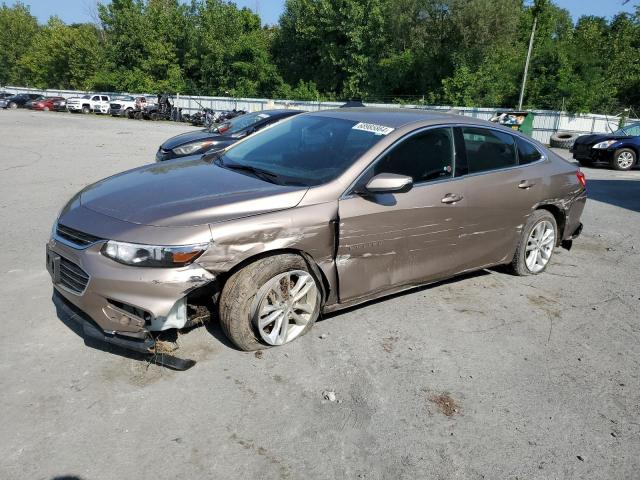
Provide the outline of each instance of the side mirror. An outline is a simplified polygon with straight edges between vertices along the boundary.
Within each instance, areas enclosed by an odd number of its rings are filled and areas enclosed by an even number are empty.
[[[375,176],[366,184],[365,189],[367,192],[376,194],[379,193],[404,193],[409,191],[413,186],[413,181],[412,177],[403,175],[388,173],[382,173]]]

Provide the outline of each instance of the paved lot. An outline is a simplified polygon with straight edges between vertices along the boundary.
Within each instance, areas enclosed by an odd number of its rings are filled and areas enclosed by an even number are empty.
[[[356,308],[320,321],[310,334],[288,346],[264,352],[262,358],[232,349],[216,327],[198,329],[181,338],[182,352],[199,363],[188,372],[176,372],[88,347],[57,316],[51,301],[52,288],[44,266],[44,245],[57,211],[74,192],[99,178],[151,161],[158,143],[190,126],[40,112],[0,111],[0,303],[3,310],[0,367],[0,479],[47,479],[69,474],[84,479],[200,478],[319,479],[354,478],[377,479],[500,479],[637,478],[640,462],[640,170],[628,173],[586,169],[591,197],[584,214],[585,232],[570,253],[559,249],[547,274],[520,279],[494,269]],[[322,400],[324,390],[336,391],[337,402]]]

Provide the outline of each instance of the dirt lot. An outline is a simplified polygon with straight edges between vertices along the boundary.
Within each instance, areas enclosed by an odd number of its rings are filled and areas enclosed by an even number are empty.
[[[470,479],[637,478],[640,465],[640,170],[628,173],[586,169],[590,198],[584,215],[585,231],[570,253],[559,249],[547,274],[522,279],[492,269],[374,303],[323,319],[309,335],[285,347],[263,352],[262,357],[232,349],[216,326],[195,330],[181,339],[182,353],[199,361],[188,372],[178,372],[88,347],[57,316],[51,300],[52,287],[44,265],[44,246],[57,211],[74,192],[99,178],[152,161],[159,142],[192,127],[89,116],[23,111],[0,111],[0,264],[2,319],[0,375],[0,479],[47,479],[69,474],[84,479],[253,479],[437,479]],[[324,391],[335,391],[336,402],[323,399]]]

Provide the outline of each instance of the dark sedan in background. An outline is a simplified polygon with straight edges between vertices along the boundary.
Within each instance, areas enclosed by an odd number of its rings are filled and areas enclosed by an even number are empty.
[[[45,97],[38,94],[18,94],[6,98],[0,101],[0,108],[8,108],[12,109],[19,108],[24,108],[27,103],[35,100],[39,100]]]
[[[56,105],[65,105],[65,98],[57,96],[55,97],[46,97],[40,100],[36,100],[32,101],[28,108],[35,110],[47,111],[51,111],[56,110]]]
[[[253,133],[286,118],[303,113],[302,111],[296,110],[283,109],[281,110],[268,110],[245,114],[222,124],[216,125],[211,128],[193,132],[189,132],[170,138],[161,145],[156,155],[156,162],[164,161],[187,156],[201,154],[208,152],[222,150],[243,138]]]
[[[573,158],[577,160],[583,165],[605,164],[617,170],[630,170],[637,164],[638,156],[640,152],[640,122],[635,122],[623,127],[616,131],[610,134],[593,134],[580,136],[575,142],[571,150],[573,154]]]

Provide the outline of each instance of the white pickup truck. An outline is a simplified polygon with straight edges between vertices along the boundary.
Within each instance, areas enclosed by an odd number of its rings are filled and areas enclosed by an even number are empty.
[[[138,99],[130,95],[121,95],[112,97],[110,105],[110,114],[113,116],[128,116],[130,111],[131,112],[136,109],[136,102]],[[137,97],[140,98],[145,98],[143,97]]]
[[[92,112],[99,113],[109,113],[109,108],[110,98],[108,95],[100,94],[88,94],[81,97],[75,97],[67,99],[67,110],[73,113],[74,112],[88,113]]]

